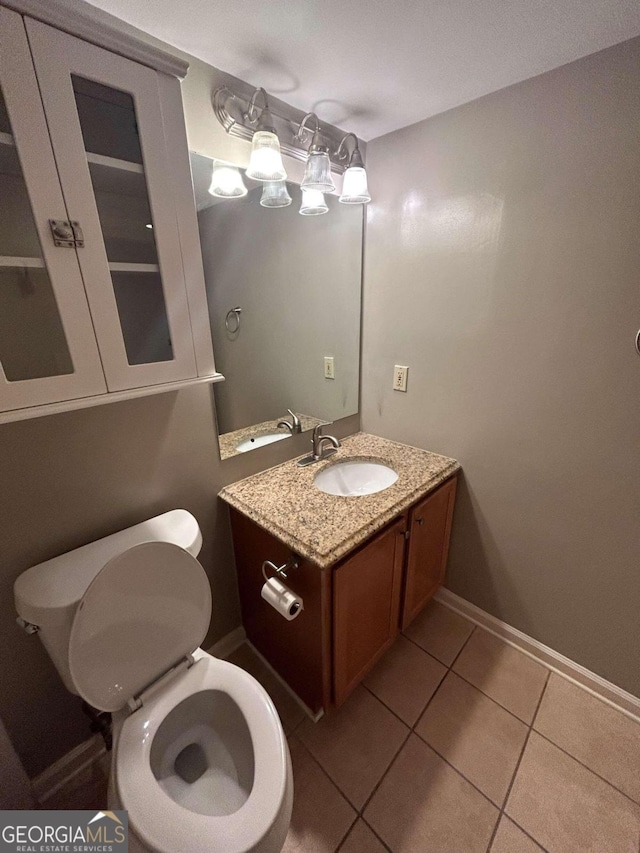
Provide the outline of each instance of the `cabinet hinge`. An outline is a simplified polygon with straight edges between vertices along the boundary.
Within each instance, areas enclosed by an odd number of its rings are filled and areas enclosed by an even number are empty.
[[[50,227],[55,245],[59,247],[76,248],[80,248],[84,247],[84,237],[79,222],[75,221],[57,220],[49,220]]]

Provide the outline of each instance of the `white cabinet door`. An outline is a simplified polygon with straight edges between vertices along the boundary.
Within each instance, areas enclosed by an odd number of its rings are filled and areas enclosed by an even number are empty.
[[[105,393],[106,386],[75,249],[55,247],[49,226],[49,219],[68,220],[22,18],[5,7],[0,7],[0,412]]]
[[[77,252],[109,390],[116,391],[197,377],[177,221],[169,175],[171,167],[165,143],[157,72],[28,18],[26,26],[69,216],[80,223],[86,244]]]

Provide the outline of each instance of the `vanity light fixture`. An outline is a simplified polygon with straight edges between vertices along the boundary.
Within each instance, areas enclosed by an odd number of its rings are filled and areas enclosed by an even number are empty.
[[[319,215],[327,213],[329,209],[323,194],[320,190],[314,189],[309,189],[302,187],[302,200],[299,214],[306,216]]]
[[[268,105],[267,93],[263,88],[259,88],[254,91],[247,110],[242,117],[251,124],[256,124],[256,129],[253,135],[249,165],[246,171],[247,177],[260,182],[267,182],[284,180],[287,176],[282,159],[279,141]],[[256,99],[261,94],[265,104],[257,116]]]
[[[343,178],[343,187],[339,202],[347,204],[365,204],[371,201],[367,183],[367,176],[359,148],[357,135],[348,132],[342,139],[336,153],[339,159],[346,159],[348,154],[345,142],[351,137],[354,141],[354,147],[349,158],[349,163]]]
[[[287,188],[286,181],[278,181],[268,182],[264,184],[260,201],[261,206],[269,208],[280,208],[288,206],[293,202]]]
[[[329,148],[321,142],[321,138],[319,121],[315,113],[308,113],[303,119],[294,138],[298,142],[302,140],[304,131],[310,132],[306,126],[308,120],[313,119],[315,123],[315,129],[309,149],[306,169],[301,184],[301,189],[316,190],[322,193],[332,192],[336,189],[331,176],[331,163],[329,155]]]
[[[240,172],[237,168],[215,160],[212,171],[212,179],[208,192],[213,196],[227,199],[234,198],[238,198],[246,196],[248,191],[245,185]]]
[[[299,121],[299,111],[280,103],[271,111],[266,91],[261,88],[255,89],[250,97],[234,92],[226,86],[221,86],[213,92],[212,104],[215,115],[227,133],[252,142],[252,151],[246,177],[267,183],[286,180],[286,175],[281,154],[306,162],[301,188],[326,193],[335,191],[331,171],[345,175],[340,201],[345,204],[367,204],[371,199],[367,184],[367,176],[357,136],[351,132],[344,135],[329,125],[323,125],[321,132],[319,119],[315,113],[308,113]],[[270,198],[272,189],[262,195],[265,202]],[[301,211],[309,216],[304,202]],[[262,206],[277,206],[266,203]]]

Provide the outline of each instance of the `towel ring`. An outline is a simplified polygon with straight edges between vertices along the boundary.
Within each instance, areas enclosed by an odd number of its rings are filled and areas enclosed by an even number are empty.
[[[235,334],[239,331],[240,325],[240,317],[242,310],[240,307],[235,307],[227,312],[225,319],[225,329],[231,334]]]

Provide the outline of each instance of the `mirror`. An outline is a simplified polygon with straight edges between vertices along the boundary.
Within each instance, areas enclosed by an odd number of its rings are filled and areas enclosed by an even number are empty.
[[[216,368],[226,379],[214,387],[222,459],[290,437],[291,431],[282,421],[293,423],[292,411],[298,417],[302,431],[358,412],[363,206],[340,204],[337,196],[325,196],[328,212],[321,215],[300,216],[301,190],[294,182],[286,185],[293,202],[287,207],[272,208],[260,206],[264,186],[241,175],[248,192],[241,198],[219,198],[209,193],[214,160],[194,153],[190,154]]]

